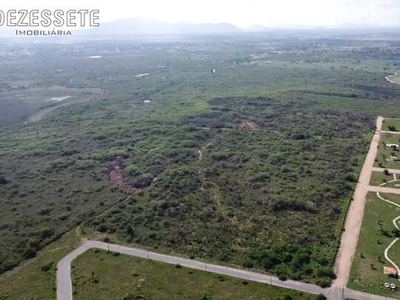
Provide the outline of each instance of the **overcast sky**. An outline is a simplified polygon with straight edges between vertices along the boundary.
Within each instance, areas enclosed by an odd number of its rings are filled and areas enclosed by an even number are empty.
[[[400,0],[139,0],[66,0],[62,1],[52,0],[1,0],[1,10],[6,10],[10,8],[76,8],[83,8],[100,9],[101,23],[120,18],[131,17],[142,17],[175,22],[184,21],[196,23],[213,22],[228,22],[240,27],[246,27],[256,24],[267,26],[284,25],[338,25],[347,23],[379,25],[395,25],[400,26]]]

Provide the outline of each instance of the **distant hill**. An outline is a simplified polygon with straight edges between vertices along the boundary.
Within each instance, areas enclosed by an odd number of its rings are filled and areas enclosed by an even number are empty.
[[[169,34],[210,34],[233,33],[243,31],[239,28],[229,23],[215,23],[195,24],[183,22],[177,23],[171,23],[149,19],[135,18],[128,18],[124,19],[121,19],[107,23],[101,24],[101,26],[85,32],[84,34],[111,35],[156,35],[160,34],[164,35]]]

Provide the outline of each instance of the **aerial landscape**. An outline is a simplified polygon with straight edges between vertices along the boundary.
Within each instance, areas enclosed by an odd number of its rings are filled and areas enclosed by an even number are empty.
[[[203,299],[337,300],[342,299],[379,300],[400,298],[400,32],[399,27],[293,27],[241,29],[227,22],[177,23],[136,18],[121,19],[65,37],[13,37],[8,30],[0,30],[0,299]]]

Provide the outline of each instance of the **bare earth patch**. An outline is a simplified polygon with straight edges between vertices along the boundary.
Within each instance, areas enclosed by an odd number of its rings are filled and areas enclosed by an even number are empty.
[[[246,128],[252,130],[259,130],[260,128],[255,122],[246,120],[247,121],[243,121],[241,126],[244,128]]]
[[[116,159],[111,166],[108,171],[108,180],[113,184],[121,188],[132,189],[133,187],[125,178],[124,169],[125,169],[121,162],[117,159]]]

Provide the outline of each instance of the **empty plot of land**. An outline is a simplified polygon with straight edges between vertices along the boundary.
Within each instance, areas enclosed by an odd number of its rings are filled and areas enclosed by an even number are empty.
[[[382,132],[379,147],[378,155],[376,156],[375,167],[386,168],[396,169],[400,169],[400,135],[384,132]]]
[[[400,297],[400,291],[392,291],[385,288],[384,283],[389,283],[399,286],[399,280],[384,275],[383,270],[383,266],[392,266],[391,262],[385,258],[385,251],[393,241],[395,237],[392,231],[396,229],[393,224],[393,220],[400,215],[400,210],[396,204],[387,203],[381,200],[376,193],[369,193],[359,242],[355,256],[349,283],[349,287],[359,289],[373,293],[376,293],[397,298]],[[389,257],[398,263],[398,256],[394,255],[398,252],[399,245],[397,244],[390,248]],[[400,203],[400,196],[396,195],[380,194],[386,199],[395,203]]]
[[[307,300],[317,299],[316,295],[274,287],[266,284],[245,281],[229,277],[162,263],[145,259],[136,258],[125,255],[117,255],[101,250],[91,250],[74,260],[73,265],[74,299],[124,299],[130,297],[137,299],[171,299],[175,300],[194,299],[289,299]],[[171,284],[171,282],[179,282],[179,284]]]
[[[392,173],[388,171],[387,172],[381,171],[383,172],[373,172],[371,177],[370,184],[370,185],[375,186],[382,186],[388,188],[400,188],[400,175],[395,173]]]

